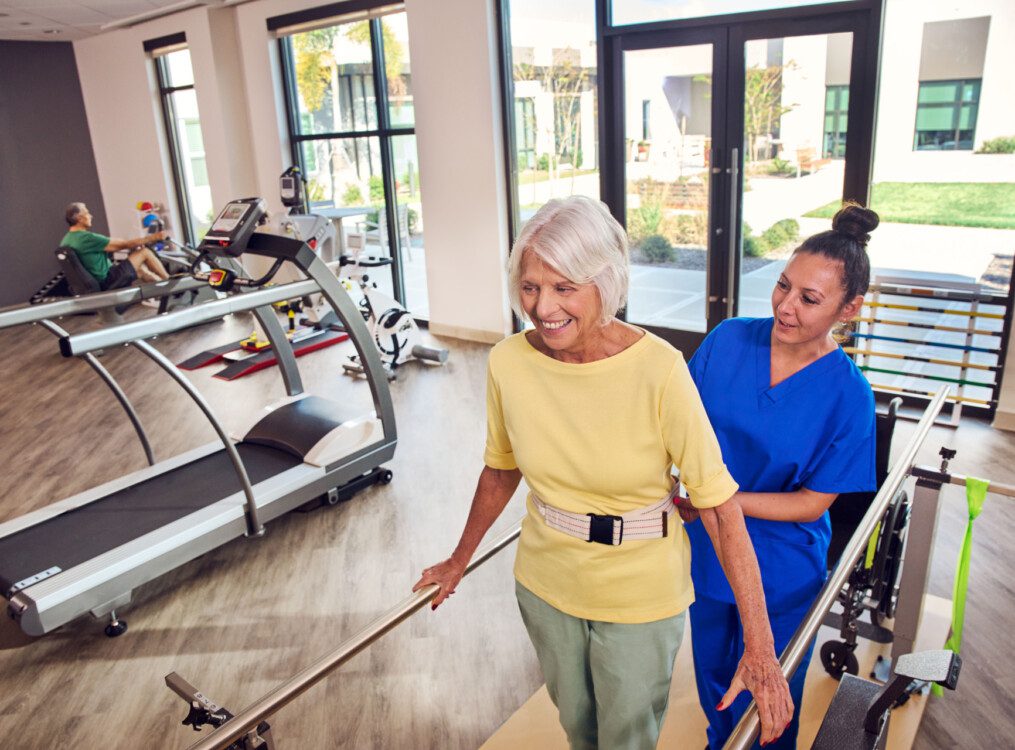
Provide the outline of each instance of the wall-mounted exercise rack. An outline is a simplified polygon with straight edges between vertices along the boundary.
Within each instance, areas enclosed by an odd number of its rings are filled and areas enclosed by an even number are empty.
[[[929,400],[940,383],[951,384],[951,418],[942,424],[957,426],[964,407],[985,410],[991,418],[997,406],[1006,348],[1010,301],[1008,294],[982,288],[980,284],[916,278],[876,276],[859,315],[852,322],[844,348],[868,378],[875,392],[898,394],[920,401]]]

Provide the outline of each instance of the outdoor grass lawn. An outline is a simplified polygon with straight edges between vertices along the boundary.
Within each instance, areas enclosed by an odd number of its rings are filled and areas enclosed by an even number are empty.
[[[1015,183],[907,183],[888,182],[875,184],[872,193],[871,208],[878,212],[883,222],[911,223],[916,224],[1015,229]],[[831,218],[841,204],[837,201],[807,213],[808,217]]]

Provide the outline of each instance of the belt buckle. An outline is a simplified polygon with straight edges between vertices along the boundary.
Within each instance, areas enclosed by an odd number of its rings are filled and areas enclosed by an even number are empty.
[[[623,536],[623,519],[621,516],[609,515],[600,515],[592,513],[587,514],[590,520],[589,535],[588,542],[594,542],[614,546],[614,522],[620,521],[620,534],[617,544],[621,543]]]

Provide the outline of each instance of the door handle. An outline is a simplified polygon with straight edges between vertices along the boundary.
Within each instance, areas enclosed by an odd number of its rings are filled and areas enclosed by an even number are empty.
[[[727,287],[725,300],[727,317],[734,317],[736,304],[735,296],[736,284],[736,262],[738,254],[737,238],[738,234],[736,224],[738,216],[739,183],[739,148],[731,148],[730,163],[728,170],[730,177],[730,210],[727,277]]]

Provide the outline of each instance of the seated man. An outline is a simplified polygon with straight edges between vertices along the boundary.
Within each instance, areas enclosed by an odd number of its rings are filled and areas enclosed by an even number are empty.
[[[168,233],[163,231],[135,239],[125,240],[107,237],[90,231],[93,218],[84,203],[74,202],[67,207],[65,217],[70,229],[61,241],[61,246],[72,248],[77,254],[83,266],[98,282],[103,291],[127,287],[139,278],[143,281],[155,281],[168,278],[167,272],[158,257],[146,245],[166,238]],[[112,263],[108,255],[119,250],[130,250],[129,258]]]

